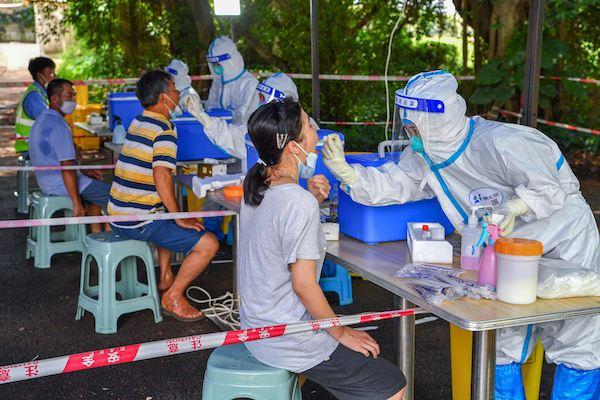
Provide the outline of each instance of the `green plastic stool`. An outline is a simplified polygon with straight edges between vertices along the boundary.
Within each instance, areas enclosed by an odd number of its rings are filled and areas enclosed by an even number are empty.
[[[117,319],[124,314],[149,309],[153,311],[155,323],[162,321],[162,315],[160,311],[160,299],[156,283],[153,259],[149,245],[145,242],[127,239],[111,232],[104,232],[89,235],[86,240],[86,247],[82,260],[80,287],[76,320],[80,320],[86,310],[90,312],[95,316],[95,332],[103,334],[117,333]],[[137,276],[137,258],[142,259],[145,264],[148,284],[139,282]],[[98,267],[98,286],[90,286],[90,266],[92,259],[96,260]],[[116,282],[116,270],[121,265],[121,280]],[[119,301],[116,296],[117,293],[122,297]]]
[[[225,346],[215,349],[209,358],[204,378],[202,400],[229,400],[239,398],[249,398],[255,400],[302,400],[302,395],[297,375],[282,369],[274,368],[266,365],[255,359],[243,344]]]
[[[56,254],[74,252],[79,252],[83,253],[86,234],[86,230],[85,225],[66,225],[64,231],[56,232],[50,232],[50,226],[30,227],[27,241],[26,254],[26,259],[33,257],[35,268],[50,268],[52,256]],[[72,216],[72,203],[69,198],[60,196],[50,196],[37,192],[32,195],[32,203],[30,209],[30,219],[47,219],[52,218],[54,214],[64,210],[66,217]]]

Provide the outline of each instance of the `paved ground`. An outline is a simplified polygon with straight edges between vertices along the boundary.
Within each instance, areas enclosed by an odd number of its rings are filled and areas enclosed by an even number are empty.
[[[88,314],[80,321],[74,321],[78,291],[80,255],[55,256],[52,268],[47,270],[35,270],[31,262],[24,259],[27,231],[23,230],[3,230],[0,237],[0,365],[8,364],[127,344],[218,331],[209,321],[187,324],[167,318],[159,324],[154,324],[150,311],[124,316],[120,319],[118,334],[101,335],[94,333],[94,319]],[[200,399],[204,370],[210,351],[145,361],[142,362],[0,386],[0,399]],[[417,326],[415,399],[451,399],[448,324],[439,320]],[[336,308],[337,312],[344,314],[373,310],[392,309],[392,295],[365,280],[354,279],[354,305]],[[220,295],[231,287],[231,265],[221,264],[213,266],[195,283],[204,287],[214,295]],[[0,220],[16,219],[15,202],[12,195],[15,185],[14,175],[0,176]],[[392,360],[392,321],[385,321],[375,325],[378,329],[371,332],[381,345],[383,357]],[[585,192],[590,198],[597,216],[600,204],[599,183],[592,177],[583,182]],[[303,399],[332,399],[330,395],[317,385],[308,382],[303,388]],[[542,399],[548,399],[554,367],[545,364],[542,385]],[[12,164],[15,160],[8,155],[7,141],[0,141],[0,164]],[[0,131],[0,136],[10,135],[8,130]]]

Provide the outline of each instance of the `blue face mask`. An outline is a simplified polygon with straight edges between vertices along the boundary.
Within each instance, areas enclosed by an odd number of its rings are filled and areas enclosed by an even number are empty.
[[[411,136],[410,139],[411,144],[411,148],[417,153],[423,153],[425,152],[422,140],[420,137],[416,136]]]
[[[215,67],[214,65],[214,70],[217,75],[222,75],[224,72],[224,67],[221,65],[216,65]]]
[[[297,146],[307,155],[306,164],[304,164],[294,153],[294,155],[298,161],[298,174],[299,178],[305,179],[309,179],[314,175],[316,167],[317,160],[318,158],[317,154],[313,153],[308,153],[299,145]]]
[[[169,107],[169,113],[170,119],[175,119],[179,117],[183,114],[183,111],[180,106],[173,101],[168,95],[167,97],[171,103],[175,105],[175,107],[172,111]]]

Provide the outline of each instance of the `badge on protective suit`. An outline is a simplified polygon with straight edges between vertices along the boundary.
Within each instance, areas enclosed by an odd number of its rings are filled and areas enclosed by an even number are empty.
[[[469,200],[472,205],[491,206],[495,208],[499,207],[503,202],[504,198],[504,194],[498,189],[490,187],[483,187],[472,190],[469,195]]]

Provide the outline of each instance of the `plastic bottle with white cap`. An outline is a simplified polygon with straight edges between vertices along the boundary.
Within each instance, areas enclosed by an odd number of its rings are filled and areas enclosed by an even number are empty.
[[[463,229],[461,233],[461,269],[468,270],[478,270],[480,262],[481,248],[477,246],[482,230],[479,224],[479,219],[476,214],[476,212],[480,207],[473,207],[471,210],[471,214],[468,219],[468,224]]]

